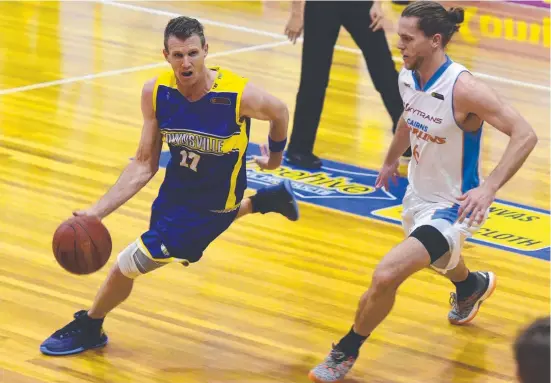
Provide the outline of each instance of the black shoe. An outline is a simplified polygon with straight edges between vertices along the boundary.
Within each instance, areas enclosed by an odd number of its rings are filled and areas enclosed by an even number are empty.
[[[280,214],[292,221],[298,220],[299,216],[299,212],[298,207],[291,183],[288,179],[276,185],[266,187],[259,189],[255,195],[251,197],[253,205],[253,211],[265,214],[271,212],[275,212]]]
[[[318,157],[311,153],[299,153],[287,152],[285,155],[285,161],[296,166],[307,169],[320,169],[322,165],[321,161]]]
[[[61,356],[76,354],[83,352],[89,349],[97,348],[105,346],[108,342],[108,338],[102,329],[103,320],[92,319],[88,317],[86,310],[82,310],[74,314],[74,320],[64,327],[53,334],[40,345],[40,350],[44,355]]]

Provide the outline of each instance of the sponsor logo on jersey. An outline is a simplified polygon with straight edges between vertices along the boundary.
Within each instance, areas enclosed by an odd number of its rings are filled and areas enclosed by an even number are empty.
[[[432,122],[436,124],[441,124],[443,119],[426,113],[420,109],[416,109],[412,107],[411,107],[409,103],[408,102],[405,106],[405,112],[409,113],[414,116],[417,116],[428,121]]]
[[[408,129],[410,129],[411,133],[420,139],[429,142],[439,144],[446,144],[446,138],[444,137],[433,136],[427,132],[429,128],[425,125],[421,123],[410,118],[406,119]]]
[[[210,99],[210,101],[211,103],[217,105],[224,105],[229,106],[232,104],[230,99],[225,97],[214,97]]]

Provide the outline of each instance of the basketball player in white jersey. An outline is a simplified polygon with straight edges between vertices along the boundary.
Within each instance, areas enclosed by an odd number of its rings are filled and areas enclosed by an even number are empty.
[[[472,76],[466,68],[452,61],[445,53],[445,47],[463,20],[463,10],[458,8],[447,11],[439,3],[419,1],[405,8],[399,21],[398,31],[399,37],[398,47],[403,55],[404,67],[399,77],[399,86],[404,104],[404,112],[376,183],[377,187],[388,187],[388,181],[397,175],[398,161],[402,153],[411,145],[413,156],[409,166],[409,185],[403,203],[403,225],[407,238],[390,251],[382,260],[374,272],[370,287],[360,300],[354,323],[348,334],[334,346],[325,361],[310,371],[309,378],[315,382],[340,382],[356,362],[361,345],[390,312],[394,303],[397,290],[401,283],[416,272],[429,266],[441,272],[455,284],[457,293],[452,293],[452,309],[448,316],[450,323],[459,325],[469,322],[475,317],[482,302],[490,296],[496,286],[496,276],[491,272],[469,272],[461,256],[462,244],[484,223],[497,191],[517,172],[537,143],[537,138],[531,126],[510,106],[504,103],[493,90]],[[484,121],[511,138],[500,162],[483,183],[480,177],[479,169],[482,126]]]

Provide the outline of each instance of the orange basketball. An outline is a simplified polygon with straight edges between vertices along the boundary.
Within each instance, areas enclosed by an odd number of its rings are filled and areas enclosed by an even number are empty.
[[[60,225],[55,232],[53,237],[52,246],[53,252],[58,263],[66,270],[72,273],[81,275],[85,274],[89,274],[99,270],[106,264],[111,254],[112,248],[112,244],[111,237],[107,229],[100,220],[94,217],[86,216],[77,216],[67,220]]]

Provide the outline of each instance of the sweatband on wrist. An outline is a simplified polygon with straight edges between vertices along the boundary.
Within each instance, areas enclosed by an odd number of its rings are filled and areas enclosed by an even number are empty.
[[[284,150],[287,142],[287,138],[281,141],[275,141],[270,138],[272,137],[268,137],[269,147],[270,152],[280,152]]]

